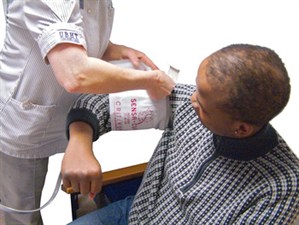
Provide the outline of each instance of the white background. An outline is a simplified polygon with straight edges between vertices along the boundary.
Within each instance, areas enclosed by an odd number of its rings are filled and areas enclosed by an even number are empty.
[[[194,84],[198,66],[202,59],[218,49],[229,44],[238,43],[246,43],[262,45],[274,49],[281,57],[285,63],[291,79],[292,91],[290,100],[288,105],[282,113],[271,122],[285,139],[297,155],[299,155],[299,147],[296,130],[299,124],[299,108],[298,104],[299,96],[299,68],[298,63],[299,41],[298,26],[299,16],[298,12],[299,6],[299,0],[248,0],[244,1],[234,0],[211,0],[207,1],[193,0],[114,0],[115,14],[114,27],[111,40],[116,43],[128,45],[147,53],[161,69],[167,70],[167,65],[172,65],[181,70],[179,82]],[[129,165],[133,163],[147,161],[161,134],[161,131],[149,130],[140,132],[111,133],[101,137],[94,147],[104,171],[118,167]],[[51,205],[42,211],[45,225],[56,225],[65,224],[71,220],[71,211],[69,197],[60,191],[57,197]],[[43,200],[44,203],[50,196],[53,190],[60,167],[61,155],[51,157]],[[4,33],[4,22],[1,16],[1,24],[0,39],[1,45]]]

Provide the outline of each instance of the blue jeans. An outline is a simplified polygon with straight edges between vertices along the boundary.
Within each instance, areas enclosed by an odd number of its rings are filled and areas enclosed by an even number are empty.
[[[127,225],[128,223],[128,219],[129,213],[134,197],[135,196],[130,196],[122,200],[114,202],[105,207],[90,213],[81,217],[70,223],[68,224],[71,225]]]

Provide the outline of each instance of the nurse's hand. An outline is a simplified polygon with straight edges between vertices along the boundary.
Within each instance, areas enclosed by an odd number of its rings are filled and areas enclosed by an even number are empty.
[[[151,98],[156,100],[164,98],[166,96],[170,95],[175,85],[173,79],[169,77],[166,73],[158,69],[158,68],[148,56],[144,53],[132,48],[122,45],[118,45],[110,42],[102,58],[102,59],[107,61],[125,59],[129,59],[132,63],[135,69],[142,70],[146,68],[142,68],[143,63],[148,66],[153,70],[148,72],[148,81],[146,82],[148,87],[145,88]]]
[[[151,77],[151,82],[149,82],[147,83],[148,87],[146,89],[147,92],[150,97],[155,100],[161,99],[165,97],[166,96],[170,95],[175,86],[173,79],[164,72],[159,70],[155,70],[151,71],[148,71],[154,74]]]
[[[118,45],[111,42],[109,42],[109,44],[102,58],[103,60],[108,61],[125,59],[129,59],[136,70],[137,69],[143,70],[146,69],[142,66],[142,62],[143,63],[148,66],[153,70],[157,70],[158,68],[150,58],[144,53],[135,49],[122,45]]]
[[[63,185],[66,190],[70,188],[75,192],[79,192],[82,194],[89,194],[91,199],[101,190],[102,184],[102,174],[101,167],[99,163],[95,157],[92,150],[92,136],[93,132],[91,127],[87,124],[83,122],[75,122],[70,124],[69,131],[70,136],[69,143],[66,150],[62,163],[61,172],[63,181]]]

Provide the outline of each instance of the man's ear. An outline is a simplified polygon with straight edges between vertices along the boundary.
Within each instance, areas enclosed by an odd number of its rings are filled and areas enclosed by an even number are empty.
[[[259,129],[258,130],[257,126],[244,122],[236,122],[234,125],[234,137],[237,138],[245,138],[254,135]]]

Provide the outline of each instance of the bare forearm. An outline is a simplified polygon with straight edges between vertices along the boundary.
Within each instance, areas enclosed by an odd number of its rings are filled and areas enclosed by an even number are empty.
[[[100,59],[88,57],[85,50],[80,46],[72,46],[65,44],[60,46],[56,46],[48,55],[48,58],[58,82],[70,93],[94,93],[99,94],[110,93],[128,90],[140,89],[144,89],[153,94],[154,99],[156,94],[157,98],[169,95],[174,85],[171,79],[161,71],[157,70],[153,71],[142,71],[118,67]]]
[[[101,187],[101,177],[102,177],[100,164],[95,157],[92,150],[92,128],[87,124],[83,122],[75,122],[70,125],[70,139],[62,162],[61,171],[62,176],[63,180],[63,185],[67,188],[72,187],[73,190],[77,192],[79,191],[83,194],[90,193],[91,198],[96,193],[100,191]]]
[[[110,93],[129,90],[140,89],[147,89],[154,84],[157,75],[157,71],[143,71],[124,68],[119,67],[95,58],[87,57],[84,66],[80,70],[80,71],[73,75],[75,83],[70,85],[73,89],[70,89],[70,92],[85,93],[94,93],[101,94]]]

